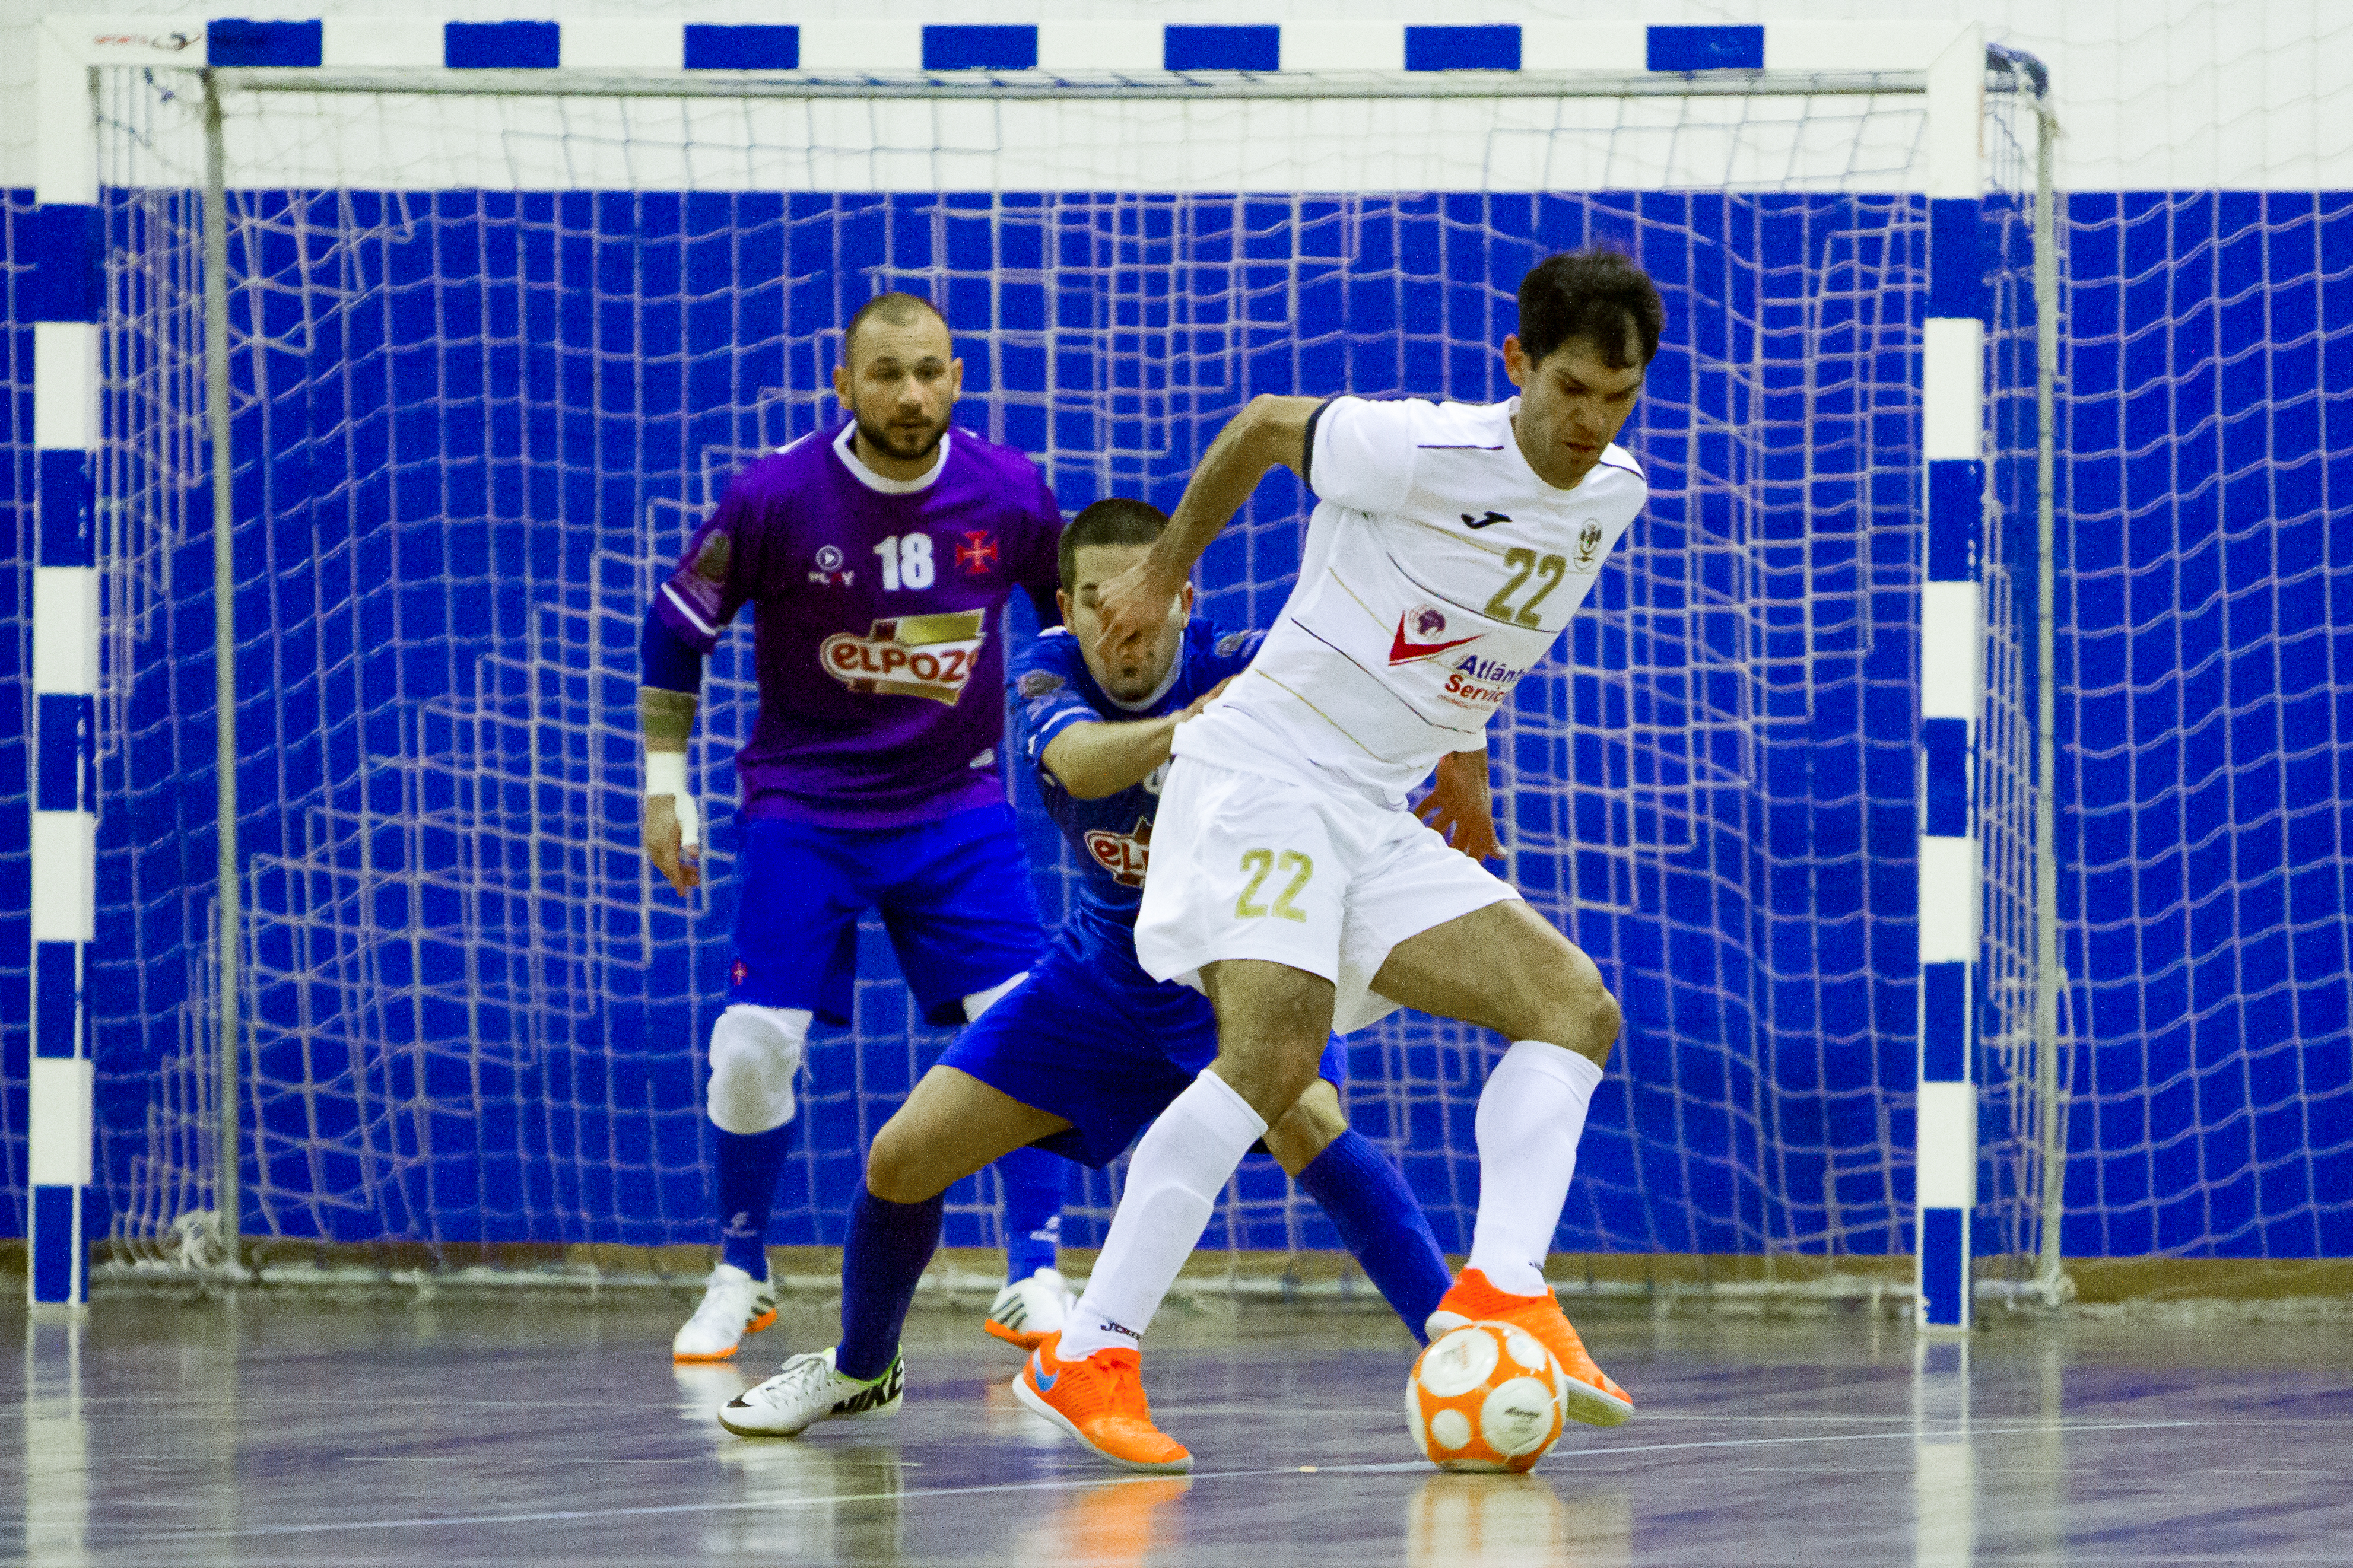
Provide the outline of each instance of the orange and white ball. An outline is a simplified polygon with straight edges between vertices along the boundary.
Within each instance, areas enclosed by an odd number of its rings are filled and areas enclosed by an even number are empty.
[[[1563,1431],[1565,1405],[1564,1374],[1548,1349],[1537,1338],[1514,1325],[1489,1321],[1457,1329],[1431,1342],[1415,1362],[1405,1394],[1409,1426],[1425,1455],[1443,1470],[1525,1472],[1542,1458]]]

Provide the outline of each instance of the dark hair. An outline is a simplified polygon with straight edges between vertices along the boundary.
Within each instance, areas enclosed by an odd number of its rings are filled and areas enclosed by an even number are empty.
[[[853,314],[844,333],[842,353],[844,365],[848,365],[853,358],[855,341],[860,328],[870,317],[879,316],[891,325],[910,325],[926,312],[939,321],[944,329],[948,324],[944,313],[930,300],[922,296],[903,291],[893,291],[878,295],[871,299]]]
[[[1518,289],[1519,341],[1531,362],[1540,362],[1571,338],[1591,342],[1608,365],[1616,370],[1648,364],[1656,353],[1664,320],[1664,307],[1654,283],[1629,256],[1608,247],[1596,247],[1546,257],[1525,276]],[[1627,357],[1627,339],[1630,329],[1640,343],[1640,361]]]
[[[1059,547],[1059,569],[1061,586],[1066,593],[1074,590],[1077,550],[1087,546],[1149,544],[1158,538],[1168,522],[1165,512],[1145,501],[1126,498],[1109,498],[1095,501],[1082,510],[1062,531]]]

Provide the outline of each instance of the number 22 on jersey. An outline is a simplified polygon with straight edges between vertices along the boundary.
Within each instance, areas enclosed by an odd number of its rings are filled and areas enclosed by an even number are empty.
[[[1562,555],[1548,553],[1539,558],[1535,551],[1523,547],[1509,549],[1504,557],[1504,566],[1514,574],[1484,606],[1483,613],[1493,619],[1536,630],[1542,625],[1536,607],[1563,582],[1567,563]],[[1534,594],[1514,608],[1511,602],[1533,575],[1543,579]]]

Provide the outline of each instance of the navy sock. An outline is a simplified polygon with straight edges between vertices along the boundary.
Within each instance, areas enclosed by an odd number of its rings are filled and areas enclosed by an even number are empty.
[[[723,1260],[765,1281],[768,1274],[765,1247],[776,1184],[788,1148],[791,1122],[767,1131],[745,1136],[717,1130],[716,1181]]]
[[[834,1361],[838,1373],[866,1381],[885,1373],[898,1350],[903,1321],[918,1283],[937,1245],[941,1231],[944,1194],[913,1205],[893,1204],[873,1196],[861,1183],[849,1209],[842,1268],[841,1335]]]
[[[1005,1153],[995,1164],[1004,1191],[1004,1219],[1008,1265],[1008,1283],[1019,1282],[1041,1269],[1057,1267],[1062,1208],[1071,1164],[1062,1157],[1031,1146]]]
[[[1398,1170],[1364,1136],[1349,1128],[1306,1166],[1296,1180],[1324,1211],[1369,1278],[1419,1341],[1425,1340],[1423,1323],[1451,1283],[1450,1272],[1423,1211]]]

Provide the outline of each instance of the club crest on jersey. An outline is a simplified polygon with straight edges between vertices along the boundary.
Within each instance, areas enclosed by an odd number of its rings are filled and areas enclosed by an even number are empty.
[[[1572,561],[1572,569],[1588,573],[1597,570],[1597,553],[1603,539],[1603,530],[1598,520],[1588,519],[1577,536],[1577,551]]]
[[[723,584],[727,577],[732,559],[732,540],[724,531],[714,530],[708,535],[690,564],[690,569],[695,576],[713,584]]]
[[[1445,611],[1424,603],[1404,612],[1398,624],[1388,662],[1392,666],[1425,659],[1478,639],[1479,634],[1449,639],[1445,637],[1451,624]]]
[[[963,542],[955,545],[955,563],[968,575],[985,575],[998,560],[998,549],[992,533],[985,531],[966,531],[962,533]]]
[[[1152,823],[1148,817],[1139,816],[1134,829],[1123,835],[1105,829],[1089,830],[1082,840],[1090,856],[1123,887],[1140,888],[1147,875]]]
[[[856,692],[921,697],[953,705],[961,696],[985,642],[985,611],[876,618],[868,634],[837,633],[820,644],[819,661],[827,672]]]

